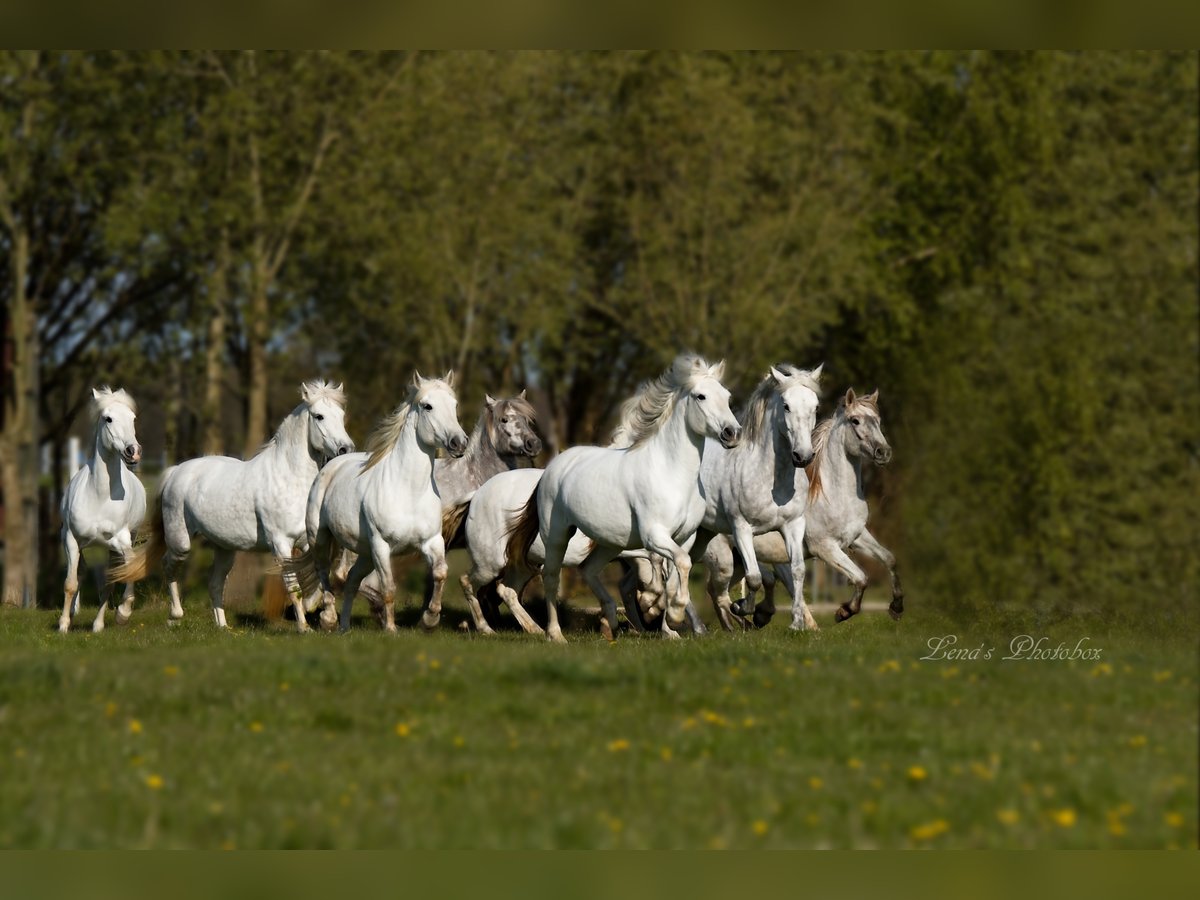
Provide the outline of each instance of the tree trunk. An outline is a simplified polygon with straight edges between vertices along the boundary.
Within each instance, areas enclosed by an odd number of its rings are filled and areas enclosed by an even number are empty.
[[[247,326],[247,343],[249,366],[247,394],[248,404],[245,449],[245,458],[252,456],[267,438],[267,399],[268,391],[267,346],[269,335],[267,284],[262,272],[255,273],[252,285]]]
[[[14,277],[12,302],[10,312],[11,382],[4,398],[3,476],[6,522],[6,535],[3,604],[31,607],[37,604],[39,532],[38,456],[39,438],[38,405],[39,348],[35,305],[26,294],[29,241],[27,232],[22,224],[14,230],[11,258]]]
[[[203,424],[203,453],[211,455],[225,453],[222,423],[221,386],[222,382],[228,301],[228,274],[230,254],[228,230],[223,228],[209,293],[210,302],[205,365],[205,392],[202,412]]]

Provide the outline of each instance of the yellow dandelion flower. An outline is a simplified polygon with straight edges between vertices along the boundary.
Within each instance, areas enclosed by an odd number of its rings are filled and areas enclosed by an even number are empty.
[[[110,718],[114,716],[118,709],[118,705],[114,701],[109,701],[105,704],[104,711],[105,715]]]
[[[434,670],[440,669],[442,663],[436,658],[429,661],[429,667]]]
[[[140,721],[136,719],[131,719],[128,723],[128,731],[132,734],[139,734],[143,732],[143,727]]]
[[[920,841],[929,841],[934,839],[947,832],[950,827],[949,823],[943,819],[937,819],[930,822],[915,826],[910,831],[910,836],[913,840]]]
[[[722,727],[728,724],[725,717],[713,711],[705,709],[700,711],[700,716],[706,723]]]
[[[394,729],[397,736],[405,738],[411,735],[412,727],[408,722],[398,722]]]
[[[1099,663],[1091,669],[1091,677],[1108,676],[1113,675],[1113,670],[1111,665],[1107,663]]]
[[[942,670],[940,674],[942,678],[948,679],[957,676],[959,673],[959,668],[955,666],[952,666]]]
[[[179,675],[180,671],[179,667],[172,665],[168,665],[163,667],[163,673],[168,677],[175,677]]]
[[[671,748],[664,745],[660,750],[660,758],[664,761],[670,761],[673,756],[673,752]]]
[[[747,729],[755,727],[757,723],[755,718],[751,716],[746,716],[742,722],[742,726]]]
[[[863,763],[860,759],[856,758],[850,758],[847,762],[848,767],[853,770],[858,770],[863,767]]]
[[[130,765],[136,768],[141,766],[144,762],[144,758],[139,755],[135,755],[130,758]]]
[[[622,738],[611,741],[608,743],[607,748],[609,752],[620,752],[628,750],[630,747],[630,742],[626,739]]]
[[[1156,683],[1160,683],[1171,679],[1173,675],[1172,671],[1168,670],[1164,670],[1160,671],[1153,672],[1153,678]]]
[[[286,681],[279,683],[279,691],[286,692],[290,690],[290,684]]]
[[[819,814],[811,813],[805,816],[805,823],[810,827],[817,827],[821,822],[821,818]]]
[[[14,757],[18,759],[24,758],[26,754],[25,748],[21,747],[17,747],[14,751]]]
[[[1184,816],[1178,812],[1173,811],[1165,813],[1164,820],[1167,825],[1173,828],[1181,828],[1184,824]]]
[[[727,844],[724,838],[718,836],[710,839],[708,843],[708,848],[712,850],[722,850],[726,848]]]
[[[623,829],[623,822],[618,818],[610,816],[607,823],[610,830],[615,834],[620,833]]]
[[[757,836],[761,837],[767,834],[769,827],[768,823],[765,821],[760,819],[753,822],[752,827],[753,833]]]
[[[1130,738],[1128,742],[1129,746],[1133,748],[1139,748],[1144,746],[1147,744],[1148,740],[1145,735],[1139,734]]]
[[[997,810],[996,816],[997,820],[1003,824],[1009,826],[1016,825],[1020,817],[1017,810],[1009,808]]]
[[[1128,802],[1122,802],[1115,810],[1118,815],[1123,816],[1128,816],[1135,810],[1132,804]]]
[[[812,667],[816,665],[815,661],[812,659],[805,659],[803,662],[803,666],[808,667]]]
[[[264,725],[259,721],[254,721],[249,724],[249,730],[253,733],[261,733],[264,729]]]
[[[732,678],[738,678],[741,674],[741,670],[736,666],[732,666],[728,671],[728,675]]]
[[[1060,827],[1065,828],[1073,827],[1076,823],[1077,819],[1077,815],[1075,810],[1071,808],[1064,808],[1050,811],[1050,817],[1053,822]]]
[[[867,800],[860,803],[860,808],[864,815],[870,816],[875,814],[878,810],[878,804],[872,800]]]
[[[823,780],[819,777],[813,776],[809,778],[808,784],[812,790],[820,790],[823,786]]]
[[[225,851],[231,851],[236,849],[236,844],[231,840],[227,839],[221,844],[221,849]]]
[[[689,716],[682,721],[681,726],[684,730],[689,730],[695,727],[697,723],[694,717]]]
[[[899,662],[894,659],[890,659],[881,664],[876,671],[880,673],[895,672],[899,672],[901,668]]]
[[[994,777],[994,772],[989,768],[978,762],[971,762],[970,767],[971,771],[974,775],[982,780],[992,781]]]
[[[857,697],[849,699],[849,705],[852,709],[856,710],[861,709],[862,703]]]
[[[927,770],[923,767],[919,765],[914,765],[907,768],[906,775],[909,780],[915,782],[920,782],[926,780],[928,776]]]
[[[159,774],[149,774],[144,779],[145,785],[152,790],[161,790],[164,786],[164,780]]]
[[[223,811],[224,807],[222,803],[217,801],[213,801],[208,805],[209,812],[214,815],[219,815]]]
[[[453,739],[452,743],[456,747],[460,748],[465,746],[465,738],[460,735],[456,735]]]

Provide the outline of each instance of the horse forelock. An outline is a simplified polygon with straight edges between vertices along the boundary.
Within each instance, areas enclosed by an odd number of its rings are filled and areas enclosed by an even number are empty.
[[[107,384],[96,388],[90,405],[93,416],[98,418],[104,410],[114,405],[123,405],[136,415],[137,411],[136,401],[123,389],[112,390]]]
[[[524,398],[517,396],[496,401],[491,407],[485,407],[484,419],[487,437],[492,446],[498,446],[497,422],[506,414],[512,414],[524,417],[531,428],[536,420],[536,414],[534,408],[530,402]]]
[[[707,373],[710,367],[704,359],[695,355],[683,354],[676,357],[671,366],[659,376],[643,383],[636,394],[623,404],[620,419],[613,436],[621,434],[630,448],[639,446],[655,435],[669,418],[674,409],[679,394],[692,386],[697,379]]]
[[[743,416],[743,440],[747,446],[757,441],[762,435],[770,402],[774,394],[782,394],[793,386],[798,384],[811,390],[819,395],[820,389],[818,381],[811,372],[787,363],[780,363],[773,368],[785,376],[782,382],[769,373],[757,385],[747,402]]]
[[[334,384],[323,379],[316,379],[304,383],[303,387],[307,393],[307,404],[310,406],[321,400],[327,400],[343,408],[345,407],[345,394],[342,386]]]

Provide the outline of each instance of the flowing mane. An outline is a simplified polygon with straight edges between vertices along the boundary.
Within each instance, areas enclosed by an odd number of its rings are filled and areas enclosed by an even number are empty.
[[[810,371],[801,369],[788,363],[781,363],[773,368],[786,376],[785,381],[779,381],[770,372],[761,380],[749,398],[742,416],[743,441],[747,446],[756,443],[762,436],[767,410],[771,399],[774,394],[783,390],[795,380],[819,394],[819,384]]]
[[[445,381],[430,378],[420,383],[415,382],[411,383],[405,400],[390,414],[381,421],[368,438],[365,450],[370,455],[362,471],[366,471],[379,463],[394,448],[409,417],[416,404],[431,390],[437,385],[448,386]]]
[[[319,400],[326,399],[343,408],[345,407],[345,393],[341,384],[336,385],[321,378],[302,383],[300,391],[303,402],[284,418],[272,436],[256,450],[252,458],[257,457],[278,444],[285,428],[289,426],[298,415],[301,410],[306,410]]]
[[[876,396],[856,396],[855,401],[849,408],[841,401],[833,414],[817,424],[812,434],[813,458],[805,470],[809,480],[809,503],[813,502],[822,492],[822,483],[820,474],[822,461],[828,447],[829,437],[835,425],[843,421],[853,412],[865,412],[879,418],[879,413]]]
[[[709,366],[705,360],[698,356],[684,354],[677,357],[666,371],[654,379],[642,383],[635,395],[623,404],[619,422],[613,433],[612,445],[624,446],[631,449],[640,446],[655,435],[669,418],[674,409],[677,396],[681,390],[687,387],[695,376],[708,370]]]

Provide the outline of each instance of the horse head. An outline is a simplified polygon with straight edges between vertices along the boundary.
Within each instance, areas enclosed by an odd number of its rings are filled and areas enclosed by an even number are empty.
[[[488,412],[487,431],[493,445],[500,455],[536,457],[541,451],[542,444],[534,428],[534,409],[526,399],[525,390],[513,398],[497,400],[486,394],[485,400]]]
[[[97,417],[96,426],[98,449],[118,454],[130,469],[135,468],[141,459],[141,446],[137,439],[135,427],[136,407],[132,398],[122,388],[114,391],[106,386],[92,391],[94,411]]]

